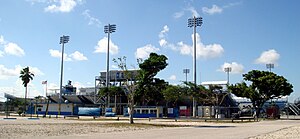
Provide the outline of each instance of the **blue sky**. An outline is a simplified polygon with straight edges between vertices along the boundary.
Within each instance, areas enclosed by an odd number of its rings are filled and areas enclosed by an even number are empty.
[[[197,82],[227,80],[227,75],[223,71],[224,67],[230,66],[233,70],[230,74],[230,83],[236,83],[242,81],[242,74],[254,69],[266,70],[266,63],[274,63],[275,67],[272,71],[287,78],[289,82],[293,84],[294,90],[289,100],[292,100],[300,96],[299,64],[295,61],[300,58],[298,54],[300,50],[300,16],[299,1],[295,0],[286,1],[282,0],[200,0],[151,0],[29,0],[18,1],[2,0],[0,3],[0,100],[3,100],[3,93],[10,93],[20,97],[24,96],[24,89],[19,78],[19,73],[22,68],[29,66],[31,71],[35,74],[34,80],[30,83],[29,92],[29,97],[40,95],[45,95],[44,85],[40,84],[43,80],[48,80],[48,88],[58,88],[60,77],[60,64],[61,46],[58,39],[63,35],[70,35],[70,41],[65,46],[64,79],[64,84],[69,80],[73,81],[74,85],[78,87],[94,87],[94,79],[100,71],[106,71],[106,56],[107,36],[103,30],[103,26],[110,23],[117,25],[117,31],[111,35],[110,59],[125,56],[129,65],[136,65],[136,58],[146,58],[150,52],[166,55],[169,59],[167,68],[157,76],[173,84],[179,84],[186,79],[182,69],[188,68],[192,71],[188,76],[188,80],[193,80],[192,49],[193,42],[192,38],[193,30],[187,27],[187,19],[194,16],[203,17],[203,26],[197,28]],[[115,65],[111,62],[110,69],[116,69]]]

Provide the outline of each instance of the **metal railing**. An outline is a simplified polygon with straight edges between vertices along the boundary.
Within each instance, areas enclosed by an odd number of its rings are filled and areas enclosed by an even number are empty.
[[[300,115],[300,109],[293,103],[288,103],[288,107],[294,114],[299,115]]]

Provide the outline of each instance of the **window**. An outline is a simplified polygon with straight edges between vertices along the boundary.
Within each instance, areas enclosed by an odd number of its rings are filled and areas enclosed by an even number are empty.
[[[156,114],[157,111],[155,110],[150,110],[151,115],[152,114]]]
[[[142,110],[143,115],[144,114],[148,114],[148,110]]]

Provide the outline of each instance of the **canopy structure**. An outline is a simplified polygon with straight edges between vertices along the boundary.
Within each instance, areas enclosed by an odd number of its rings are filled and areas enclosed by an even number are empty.
[[[93,96],[87,95],[63,95],[62,98],[64,102],[67,101],[68,103],[83,104],[94,104]],[[53,95],[51,96],[47,96],[52,102],[57,103],[59,102],[59,96],[57,95]]]
[[[16,99],[17,97],[7,93],[4,93],[4,97],[8,99]]]
[[[207,82],[203,82],[200,84],[204,86],[211,85],[227,85],[227,81],[208,81]]]

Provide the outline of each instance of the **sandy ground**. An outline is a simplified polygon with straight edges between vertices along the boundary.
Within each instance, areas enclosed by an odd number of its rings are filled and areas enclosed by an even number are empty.
[[[287,128],[284,128],[277,131],[262,135],[260,135],[255,137],[249,138],[252,139],[300,139],[300,125],[291,127]]]
[[[241,123],[223,123],[179,120],[177,123],[173,120],[154,120],[148,121],[147,119],[141,120],[135,120],[135,125],[129,125],[127,120],[120,120],[120,121],[108,119],[100,119],[92,120],[92,118],[88,118],[84,120],[77,120],[58,118],[40,118],[37,120],[30,120],[24,117],[18,117],[14,120],[3,119],[4,117],[0,115],[0,138],[48,138],[52,139],[61,138],[68,139],[81,138],[92,139],[97,138],[112,139],[116,138],[120,139],[135,138],[151,139],[158,138],[168,138],[172,139],[191,138],[222,138],[239,139],[243,138],[258,139],[268,139],[272,138],[279,139],[296,139],[300,138],[300,120],[270,120],[257,122]],[[161,126],[154,126],[157,125],[172,125],[177,127]]]

